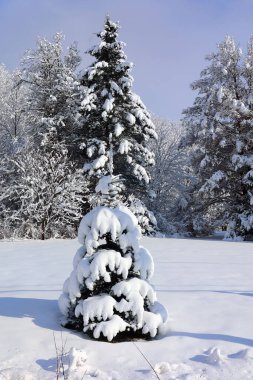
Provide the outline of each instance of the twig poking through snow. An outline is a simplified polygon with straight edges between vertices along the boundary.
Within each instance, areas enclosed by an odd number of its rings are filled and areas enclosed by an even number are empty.
[[[146,361],[150,367],[157,378],[158,380],[162,380],[161,379],[152,365],[145,355],[136,344],[137,343],[132,342],[134,346],[135,346],[142,356]]]
[[[61,373],[63,375],[63,379],[66,380],[68,379],[68,376],[66,375],[64,365],[63,358],[66,354],[65,350],[67,339],[65,341],[63,345],[63,341],[62,332],[61,333],[61,345],[60,350],[57,346],[55,335],[55,334],[53,331],[54,342],[56,354],[56,380],[60,380]]]

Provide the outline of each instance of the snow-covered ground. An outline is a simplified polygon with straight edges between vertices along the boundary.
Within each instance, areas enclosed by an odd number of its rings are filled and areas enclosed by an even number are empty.
[[[94,341],[82,334],[61,328],[59,323],[60,317],[57,302],[64,281],[72,269],[72,259],[78,246],[77,240],[0,242],[0,380],[55,380],[56,358],[54,336],[59,350],[63,342],[66,352],[65,363],[71,366],[69,379],[109,379],[113,380],[134,379],[152,379],[156,376],[139,351],[143,353],[155,369],[160,379],[203,380],[253,380],[253,278],[252,274],[253,262],[253,243],[235,243],[211,240],[151,239],[146,238],[143,243],[152,253],[155,263],[155,274],[152,280],[157,292],[158,299],[167,307],[170,317],[169,328],[163,335],[152,341],[143,341],[119,343],[110,343]]]

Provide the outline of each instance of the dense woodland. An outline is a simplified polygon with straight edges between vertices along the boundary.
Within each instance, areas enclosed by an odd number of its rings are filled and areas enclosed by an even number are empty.
[[[11,73],[5,66],[0,65],[0,208],[1,238],[13,237],[43,239],[54,237],[74,237],[82,216],[102,202],[96,185],[100,178],[115,175],[113,188],[121,189],[115,192],[122,203],[129,207],[136,216],[145,235],[161,233],[180,236],[197,236],[211,234],[216,229],[225,229],[227,239],[249,239],[253,233],[253,38],[249,41],[247,54],[243,55],[241,49],[231,37],[227,37],[217,46],[217,50],[208,56],[206,67],[191,87],[196,93],[195,103],[184,110],[181,122],[174,122],[151,116],[139,96],[133,92],[132,64],[128,62],[124,50],[124,44],[118,40],[118,26],[107,20],[103,31],[98,34],[99,44],[87,52],[93,59],[93,63],[84,70],[80,69],[82,58],[75,43],[65,51],[63,47],[63,36],[57,33],[52,40],[38,39],[36,49],[26,52],[18,69]]]

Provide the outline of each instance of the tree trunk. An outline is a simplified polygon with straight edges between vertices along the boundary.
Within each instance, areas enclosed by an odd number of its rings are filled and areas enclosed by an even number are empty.
[[[43,219],[41,226],[41,240],[45,240],[45,222]]]

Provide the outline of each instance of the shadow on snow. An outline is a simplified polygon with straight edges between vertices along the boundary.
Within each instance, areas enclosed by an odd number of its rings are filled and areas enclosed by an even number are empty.
[[[230,335],[210,333],[195,333],[180,331],[172,331],[167,334],[167,337],[186,337],[198,339],[209,340],[214,340],[235,343],[251,347],[253,347],[253,339],[252,339]]]
[[[58,307],[57,300],[30,298],[0,297],[0,316],[16,318],[31,318],[34,324],[38,326],[56,331],[62,331],[63,329],[60,324],[60,313]]]

